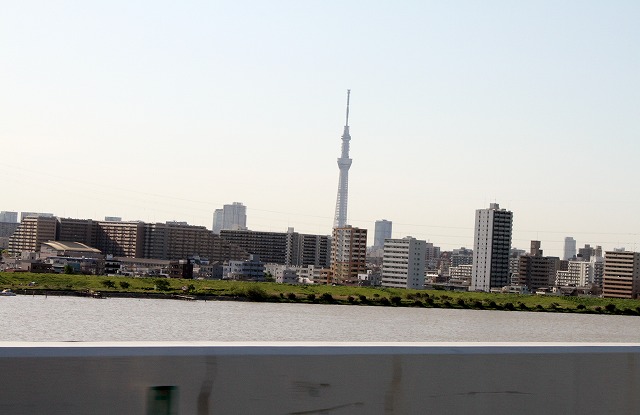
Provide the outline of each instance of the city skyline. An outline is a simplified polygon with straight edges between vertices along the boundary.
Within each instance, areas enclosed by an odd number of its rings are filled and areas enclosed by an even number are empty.
[[[249,230],[284,231],[289,227],[312,234],[331,234],[335,199],[335,158],[344,112],[344,90],[352,89],[352,167],[349,173],[349,225],[368,229],[371,246],[375,221],[382,217],[393,221],[394,237],[414,236],[446,249],[473,246],[474,211],[495,202],[513,212],[513,247],[527,249],[531,240],[541,240],[548,255],[562,256],[565,236],[574,237],[576,244],[640,250],[640,219],[635,211],[640,199],[629,184],[638,180],[638,84],[640,29],[633,18],[640,13],[640,4],[631,1],[512,4],[508,2],[439,4],[411,2],[398,6],[375,1],[365,10],[353,3],[298,4],[290,1],[274,4],[221,2],[208,5],[188,1],[180,4],[114,2],[102,5],[27,1],[8,5],[0,20],[0,44],[5,52],[0,103],[0,135],[3,145],[3,210],[51,212],[59,216],[96,219],[116,215],[128,220],[159,222],[178,220],[210,228],[214,209],[236,199],[246,205]]]

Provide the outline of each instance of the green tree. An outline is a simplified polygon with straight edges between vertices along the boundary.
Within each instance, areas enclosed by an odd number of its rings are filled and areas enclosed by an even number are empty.
[[[74,270],[72,266],[68,264],[64,266],[64,274],[74,274]]]
[[[325,293],[323,293],[320,298],[321,300],[322,301],[328,303],[333,303],[334,301],[334,300],[331,294],[327,292]]]
[[[170,284],[168,280],[166,279],[156,279],[154,282],[156,289],[162,291],[168,291],[170,288]]]
[[[110,280],[104,280],[100,283],[106,288],[115,288],[115,284],[114,281]]]
[[[120,281],[119,284],[122,289],[128,289],[130,287],[130,283],[126,281]]]
[[[262,288],[258,286],[252,286],[248,288],[247,289],[245,293],[246,297],[253,301],[264,301],[268,296],[265,290]]]

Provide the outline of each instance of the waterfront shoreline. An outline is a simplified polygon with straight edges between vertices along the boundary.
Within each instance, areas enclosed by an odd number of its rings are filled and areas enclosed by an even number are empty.
[[[151,278],[72,276],[61,274],[31,274],[27,276],[21,273],[0,273],[0,287],[12,289],[16,295],[30,295],[86,297],[99,299],[118,298],[159,299],[191,301],[242,301],[276,303],[358,305],[362,306],[430,308],[541,312],[639,316],[640,312],[640,300],[607,299],[591,297],[566,297],[431,290],[409,290],[363,287],[354,287],[318,285],[292,285],[258,282],[248,282],[209,280],[166,280],[165,290],[159,291],[156,286],[148,287],[158,281]],[[80,281],[92,283],[92,288],[65,289],[63,284]],[[125,287],[135,285],[137,290],[116,289],[115,280]],[[41,282],[30,281],[28,286],[24,281],[39,278]],[[218,291],[217,295],[206,291]],[[101,283],[104,289],[97,289]]]

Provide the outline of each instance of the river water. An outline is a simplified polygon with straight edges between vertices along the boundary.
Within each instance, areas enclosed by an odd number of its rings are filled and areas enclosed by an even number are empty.
[[[223,301],[189,301],[142,299],[100,299],[48,296],[18,296],[14,297],[0,297],[0,341],[287,341],[376,342],[640,342],[640,317],[505,311],[491,311],[304,304],[260,303]]]

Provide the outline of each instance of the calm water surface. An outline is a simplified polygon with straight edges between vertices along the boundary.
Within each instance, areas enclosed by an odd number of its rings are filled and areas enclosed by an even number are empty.
[[[518,312],[325,305],[256,303],[223,301],[188,301],[141,299],[96,299],[69,297],[18,296],[14,297],[0,297],[0,341],[278,341],[461,342],[640,342],[640,317]]]

